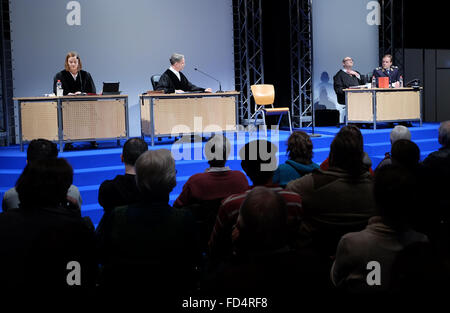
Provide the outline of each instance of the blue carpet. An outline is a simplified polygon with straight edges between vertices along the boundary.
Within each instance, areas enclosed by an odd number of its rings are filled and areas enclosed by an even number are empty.
[[[89,150],[89,144],[75,143],[76,151],[64,152],[58,156],[68,159],[74,169],[74,183],[80,190],[83,199],[82,210],[82,216],[90,216],[94,224],[98,223],[103,213],[103,209],[97,203],[99,185],[105,180],[114,178],[117,174],[124,174],[124,167],[120,160],[122,149],[113,143],[99,141],[100,148],[95,150]],[[205,142],[196,142],[189,145],[178,146],[173,150],[177,156],[182,154],[185,158],[176,161],[177,175],[177,185],[170,196],[170,203],[172,204],[181,191],[184,184],[191,175],[205,170],[208,166],[203,156],[203,149]],[[0,147],[0,196],[3,197],[4,192],[13,186],[26,164],[26,152],[21,152],[18,145],[6,147]],[[384,157],[384,153],[390,150],[389,136],[391,129],[381,123],[378,130],[368,129],[362,129],[365,151],[370,155],[374,169]],[[431,152],[437,150],[440,146],[437,140],[439,123],[424,123],[421,128],[417,123],[410,128],[412,139],[420,148],[422,161]],[[328,157],[329,147],[335,135],[340,129],[336,127],[315,127],[315,133],[322,136],[312,138],[314,149],[313,161],[319,164]],[[231,134],[226,135],[234,144],[227,165],[236,170],[241,170],[240,161],[238,157],[239,149],[247,142],[257,137],[257,133],[245,133]],[[280,131],[278,137],[268,132],[268,139],[278,144],[279,149],[278,156],[280,164],[286,160],[286,142],[289,135],[289,131]],[[158,141],[152,149],[172,149],[174,140],[165,140]],[[302,128],[307,132],[311,132],[311,128]]]

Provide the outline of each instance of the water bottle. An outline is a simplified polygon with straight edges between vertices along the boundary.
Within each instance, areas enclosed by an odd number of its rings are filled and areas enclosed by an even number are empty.
[[[62,84],[60,80],[58,80],[56,84],[56,88],[57,94],[58,97],[63,96],[63,93]]]
[[[375,76],[372,76],[372,80],[371,85],[372,88],[376,88],[376,80]]]
[[[400,76],[399,81],[399,88],[403,88],[403,76]]]

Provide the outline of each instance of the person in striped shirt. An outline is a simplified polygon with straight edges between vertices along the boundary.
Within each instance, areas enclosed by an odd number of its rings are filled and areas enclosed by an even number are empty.
[[[272,182],[273,174],[277,167],[277,162],[276,157],[277,147],[270,142],[265,140],[255,140],[246,144],[240,151],[241,164],[242,168],[253,183],[250,189],[244,192],[230,196],[223,201],[218,213],[216,221],[209,242],[210,254],[212,262],[217,261],[232,255],[233,248],[231,235],[239,214],[239,210],[242,204],[252,189],[257,186],[263,186],[281,195],[285,202],[287,207],[288,221],[288,233],[289,241],[294,241],[302,216],[302,209],[301,198],[297,193],[285,190],[278,185]]]

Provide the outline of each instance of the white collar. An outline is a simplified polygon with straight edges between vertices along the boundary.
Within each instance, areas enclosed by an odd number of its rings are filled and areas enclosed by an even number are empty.
[[[211,167],[206,169],[205,172],[221,172],[230,171],[231,169],[227,166],[225,167]]]
[[[181,82],[181,80],[180,73],[177,71],[171,66],[170,65],[169,70],[171,70],[177,77]]]
[[[72,74],[69,70],[69,72],[72,76],[75,81],[78,75],[78,71],[77,74],[73,75],[75,74]]]

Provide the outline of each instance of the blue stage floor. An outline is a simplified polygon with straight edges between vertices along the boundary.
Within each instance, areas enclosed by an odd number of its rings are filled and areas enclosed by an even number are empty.
[[[99,142],[100,149],[89,150],[89,144],[75,144],[77,151],[63,152],[59,156],[67,159],[74,168],[74,183],[80,190],[83,199],[82,210],[82,216],[90,216],[94,224],[98,223],[103,213],[103,209],[97,203],[99,185],[105,180],[114,178],[118,174],[124,174],[124,167],[120,160],[122,149],[113,142]],[[173,151],[176,160],[177,176],[177,185],[170,196],[170,204],[174,201],[180,193],[185,182],[193,174],[204,171],[208,166],[203,156],[203,149],[205,142],[196,142],[191,144],[173,145],[174,141],[164,140],[149,149],[168,149]],[[21,152],[18,145],[6,147],[0,147],[0,196],[3,197],[3,193],[14,185],[26,163],[26,152]],[[389,136],[391,129],[381,123],[378,130],[368,129],[362,129],[365,150],[373,161],[373,169],[384,157],[384,153],[390,151],[390,145]],[[410,127],[412,139],[420,148],[422,161],[431,152],[437,150],[440,146],[437,139],[439,123],[424,123],[421,128],[417,123]],[[329,147],[335,135],[340,129],[336,127],[315,127],[315,133],[322,136],[312,138],[314,149],[313,161],[319,164],[328,157]],[[227,165],[236,170],[241,170],[240,162],[238,158],[239,150],[245,143],[260,136],[264,138],[264,132],[242,133],[226,135],[232,143],[232,151]],[[268,138],[279,147],[278,157],[280,164],[286,160],[286,142],[289,135],[289,131],[280,131],[278,135],[268,132]],[[307,133],[312,129],[304,128]]]

